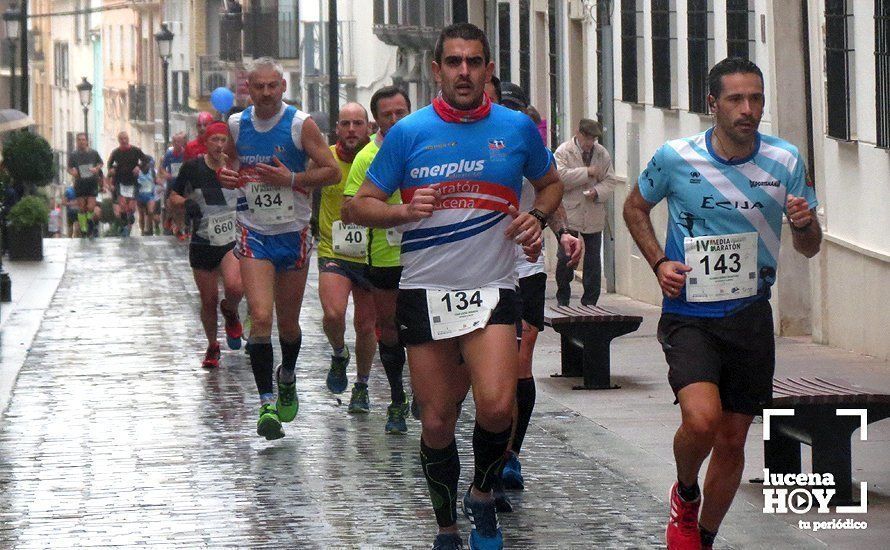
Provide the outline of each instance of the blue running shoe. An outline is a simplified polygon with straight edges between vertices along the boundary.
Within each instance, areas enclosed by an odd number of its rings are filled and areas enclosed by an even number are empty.
[[[455,533],[443,533],[437,535],[433,544],[432,550],[463,550],[463,542],[459,534]]]
[[[230,350],[237,350],[241,348],[243,332],[243,328],[239,316],[237,308],[230,310],[227,302],[224,298],[220,303],[220,309],[225,321],[225,331],[227,344]]]
[[[487,502],[474,500],[471,496],[469,488],[462,501],[463,512],[473,527],[469,540],[469,549],[474,550],[501,550],[503,546],[503,537],[498,521],[494,501]]]
[[[348,409],[348,413],[353,414],[367,414],[370,410],[368,390],[367,384],[357,382],[354,384]]]
[[[406,418],[409,406],[407,400],[401,403],[391,402],[387,409],[387,421],[385,427],[385,432],[389,434],[403,434],[407,433]]]
[[[501,476],[504,488],[510,490],[524,490],[524,480],[521,471],[521,465],[517,456],[514,452],[510,451],[509,452],[503,468]]]
[[[346,370],[350,358],[348,348],[346,348],[346,357],[341,357],[331,356],[331,365],[327,376],[326,383],[328,388],[332,393],[337,394],[343,393],[346,389],[348,385],[348,380]]]

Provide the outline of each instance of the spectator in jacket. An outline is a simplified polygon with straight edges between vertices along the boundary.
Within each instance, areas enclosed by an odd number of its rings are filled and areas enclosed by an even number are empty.
[[[564,194],[562,202],[567,214],[569,230],[580,234],[584,242],[583,268],[581,305],[595,306],[600,296],[602,267],[601,260],[602,232],[605,226],[605,204],[612,195],[616,183],[613,177],[614,173],[609,152],[598,142],[603,133],[598,122],[590,119],[581,119],[577,133],[569,140],[560,145],[554,154],[560,178],[564,184]],[[573,279],[573,270],[567,266],[568,258],[560,247],[556,271],[558,305],[568,305],[570,298],[570,284]]]

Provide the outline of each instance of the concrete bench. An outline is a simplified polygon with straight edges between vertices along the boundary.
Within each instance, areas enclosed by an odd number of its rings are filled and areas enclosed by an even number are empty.
[[[813,473],[830,473],[834,476],[836,492],[831,504],[838,505],[854,503],[851,458],[851,435],[862,424],[859,416],[837,415],[837,409],[866,409],[868,424],[890,417],[890,395],[871,392],[842,380],[816,377],[801,377],[797,378],[779,378],[774,381],[772,409],[794,409],[795,414],[791,416],[770,415],[770,439],[764,442],[765,467],[772,473],[793,474],[801,473],[801,442],[811,446]]]
[[[642,317],[623,315],[600,307],[580,306],[551,306],[545,313],[545,325],[552,327],[561,337],[561,373],[552,375],[566,377],[583,377],[583,384],[572,389],[613,389],[621,386],[611,384],[610,375],[610,341],[616,337],[636,331],[642,322]]]

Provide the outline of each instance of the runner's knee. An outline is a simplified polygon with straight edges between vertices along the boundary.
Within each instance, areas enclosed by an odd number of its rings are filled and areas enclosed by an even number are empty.
[[[696,410],[684,413],[682,424],[684,430],[691,436],[697,439],[712,440],[717,437],[720,426],[720,421],[723,415],[705,410]]]

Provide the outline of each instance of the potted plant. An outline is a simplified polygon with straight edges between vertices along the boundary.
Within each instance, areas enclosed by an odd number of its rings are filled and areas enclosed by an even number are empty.
[[[42,246],[43,231],[49,214],[49,210],[45,201],[42,197],[35,195],[30,195],[21,199],[10,209],[7,217],[8,227],[8,247],[10,260],[31,260],[38,261],[43,259]]]
[[[2,168],[9,180],[8,187],[4,197],[6,218],[4,222],[8,224],[8,230],[4,236],[11,259],[42,259],[42,231],[47,222],[48,210],[46,203],[42,198],[33,196],[37,187],[45,185],[53,179],[54,174],[52,150],[47,141],[41,136],[24,131],[17,131],[9,133],[3,143],[2,151],[3,155]],[[13,225],[13,211],[18,211],[17,222]],[[20,207],[18,205],[27,199],[31,199]],[[35,240],[34,234],[41,238]],[[25,245],[31,249],[25,250]]]

